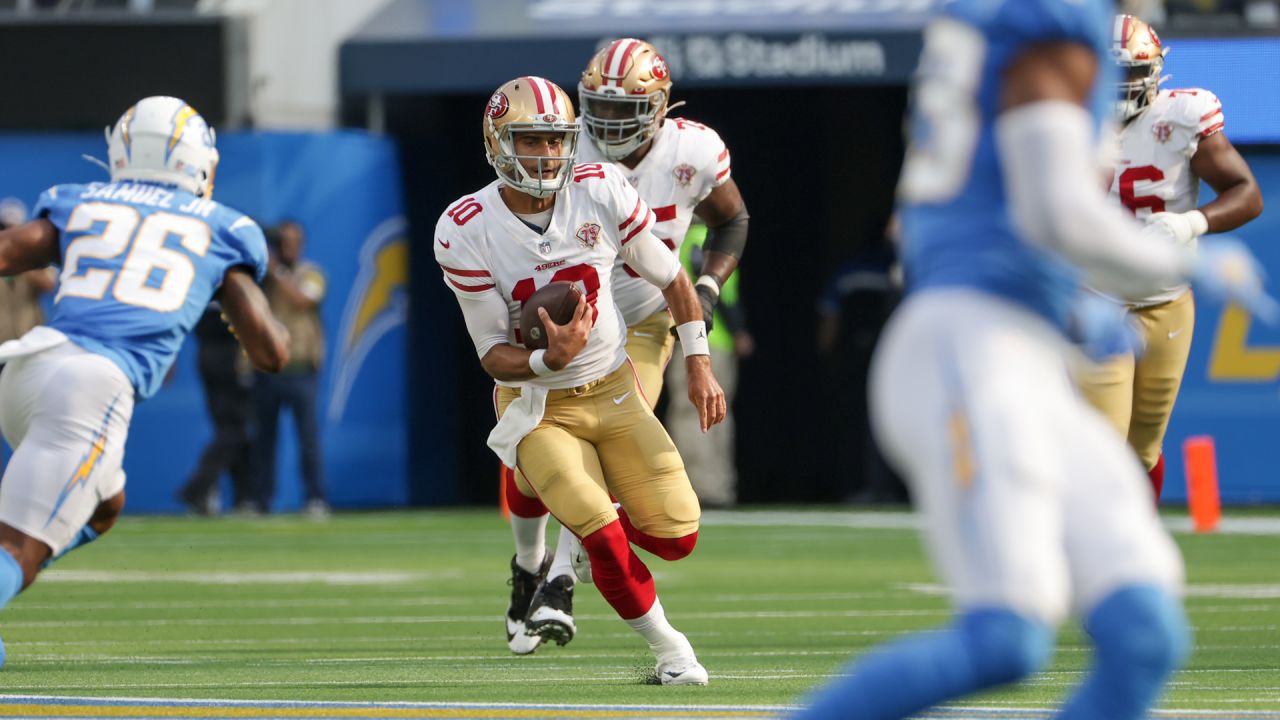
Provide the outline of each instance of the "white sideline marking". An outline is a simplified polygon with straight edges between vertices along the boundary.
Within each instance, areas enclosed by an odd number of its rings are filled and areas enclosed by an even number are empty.
[[[41,575],[41,582],[127,583],[156,583],[163,582],[224,585],[259,584],[295,584],[364,585],[402,584],[441,579],[454,579],[462,577],[462,571],[424,572],[375,571],[369,572],[325,572],[321,571],[285,572],[153,572],[131,571],[64,570],[54,568]]]
[[[920,526],[920,519],[911,512],[819,511],[812,512],[764,511],[723,511],[709,510],[703,512],[701,520],[702,525],[753,527],[833,527],[862,529],[917,530]],[[1230,517],[1228,509],[1217,530],[1217,534],[1280,535],[1280,517]],[[1192,533],[1191,519],[1184,516],[1162,517],[1165,527],[1176,533]]]

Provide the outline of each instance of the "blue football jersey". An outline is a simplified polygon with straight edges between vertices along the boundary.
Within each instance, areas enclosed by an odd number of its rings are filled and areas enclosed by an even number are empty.
[[[994,130],[1001,103],[1002,75],[1011,61],[1039,43],[1068,41],[1083,44],[1095,50],[1100,68],[1091,109],[1100,129],[1115,96],[1109,48],[1114,9],[1111,0],[953,0],[925,31],[925,48],[914,87],[910,123],[911,140],[898,193],[903,231],[903,258],[909,291],[942,286],[973,287],[1023,304],[1061,327],[1079,282],[1077,270],[1022,239],[1011,221]]]
[[[251,219],[230,208],[167,185],[144,182],[62,184],[43,192],[33,213],[52,222],[60,232],[62,267],[52,315],[47,324],[68,336],[75,344],[113,360],[131,380],[140,401],[157,392],[183,341],[215,294],[229,268],[244,265],[261,281],[267,269],[267,250],[263,232]]]

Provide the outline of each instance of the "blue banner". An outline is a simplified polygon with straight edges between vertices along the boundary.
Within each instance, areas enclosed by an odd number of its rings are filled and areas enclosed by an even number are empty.
[[[299,222],[308,231],[304,255],[322,268],[328,277],[328,294],[320,308],[327,340],[326,364],[319,379],[323,455],[331,502],[338,507],[398,506],[407,503],[407,419],[405,393],[408,246],[396,147],[392,141],[358,132],[318,133],[229,133],[219,137],[220,158],[214,197],[268,226],[287,219]],[[125,457],[129,512],[174,511],[182,508],[173,495],[188,477],[212,432],[195,363],[194,341],[185,345],[170,381],[156,397],[137,406]],[[0,198],[16,198],[30,206],[42,190],[57,183],[106,180],[106,172],[86,162],[81,155],[106,156],[101,135],[6,134],[0,137],[0,156],[11,171],[0,175]],[[275,510],[295,509],[301,502],[297,444],[291,418],[281,428]]]
[[[1186,373],[1165,441],[1166,471],[1165,499],[1176,501],[1186,500],[1186,488],[1182,454],[1183,442],[1189,436],[1208,435],[1215,440],[1221,496],[1224,502],[1238,503],[1280,500],[1280,402],[1280,330],[1256,324],[1242,311],[1197,299],[1195,336]],[[1280,294],[1280,246],[1274,241],[1280,234],[1280,154],[1245,153],[1262,188],[1269,208],[1257,219],[1230,235],[1244,239],[1269,270],[1271,294]],[[1202,204],[1214,196],[1206,187],[1201,196]]]
[[[1170,48],[1164,72],[1170,77],[1162,86],[1166,88],[1201,87],[1214,92],[1222,101],[1226,124],[1226,134],[1236,143],[1280,143],[1280,83],[1280,38],[1258,37],[1254,38],[1171,38],[1165,44]]]

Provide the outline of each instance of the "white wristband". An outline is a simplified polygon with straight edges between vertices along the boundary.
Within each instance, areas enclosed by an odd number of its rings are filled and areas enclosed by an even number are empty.
[[[683,353],[686,358],[693,355],[709,355],[710,351],[705,324],[702,320],[696,320],[679,325],[676,329],[680,340]]]
[[[1207,217],[1200,210],[1196,210],[1188,211],[1183,214],[1191,224],[1193,232],[1197,238],[1207,233],[1209,228]]]
[[[537,376],[544,376],[554,372],[544,363],[545,350],[539,349],[531,352],[528,359],[528,363],[531,371]]]
[[[718,299],[721,291],[721,286],[719,282],[715,277],[708,274],[704,274],[699,277],[695,283],[695,287],[700,286],[705,286],[712,290],[714,297]]]

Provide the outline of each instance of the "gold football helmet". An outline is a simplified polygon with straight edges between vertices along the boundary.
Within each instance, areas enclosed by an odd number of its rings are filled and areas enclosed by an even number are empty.
[[[590,60],[579,83],[579,98],[585,132],[605,156],[614,161],[625,158],[653,136],[667,111],[672,82],[667,64],[651,44],[637,39],[625,38],[613,41]]]
[[[484,112],[483,127],[486,156],[501,181],[519,191],[540,198],[548,197],[563,188],[569,178],[576,156],[578,129],[573,106],[567,93],[554,83],[539,77],[527,76],[509,81],[496,90],[490,99]],[[515,135],[522,132],[560,133],[564,135],[563,149],[559,156],[522,156],[517,153]]]
[[[1114,22],[1112,55],[1123,75],[1117,87],[1118,94],[1114,111],[1120,121],[1127,121],[1143,112],[1154,100],[1157,95],[1167,49],[1163,47],[1157,34],[1151,26],[1133,15],[1117,15]]]

